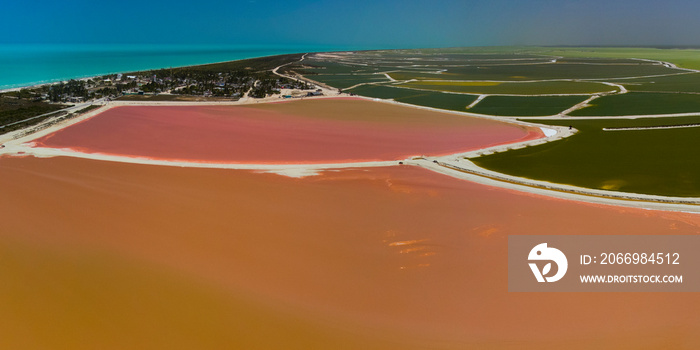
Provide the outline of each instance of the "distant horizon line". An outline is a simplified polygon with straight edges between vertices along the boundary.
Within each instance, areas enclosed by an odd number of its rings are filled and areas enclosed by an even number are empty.
[[[61,43],[37,42],[11,43],[0,43],[0,47],[5,46],[57,46],[95,47],[144,46],[171,47],[208,47],[217,48],[230,47],[255,48],[259,49],[268,48],[287,48],[291,49],[304,48],[328,48],[334,50],[363,51],[372,50],[389,50],[457,48],[486,48],[490,47],[497,48],[515,47],[578,48],[646,48],[669,49],[700,49],[700,44],[624,44],[517,44],[471,45],[452,45],[440,46],[430,45],[422,46],[418,45],[404,46],[389,45],[385,46],[379,45],[362,45],[350,44],[346,45],[338,44],[314,44],[302,43],[298,44],[282,43],[269,43],[265,44],[251,43],[241,43],[237,44],[231,43]]]

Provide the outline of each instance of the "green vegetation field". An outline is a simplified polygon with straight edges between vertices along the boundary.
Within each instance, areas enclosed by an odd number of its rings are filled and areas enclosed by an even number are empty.
[[[558,63],[543,64],[524,64],[520,63],[466,66],[450,67],[439,67],[431,73],[427,68],[424,72],[395,72],[390,74],[394,79],[399,80],[417,79],[426,80],[485,80],[508,81],[519,81],[565,79],[611,79],[615,78],[670,74],[682,72],[678,70],[648,63],[626,64],[594,64]],[[439,68],[447,70],[443,72],[438,72]]]
[[[52,104],[44,102],[34,102],[7,96],[0,96],[0,126],[2,126],[22,120],[55,111],[67,107],[66,105],[56,104]],[[51,115],[48,116],[34,119],[28,123],[21,123],[6,127],[0,129],[0,133],[4,133],[24,127],[28,125],[34,124],[47,118],[51,117]]]
[[[588,58],[593,57],[600,58],[627,59],[632,58],[656,60],[670,62],[675,64],[679,67],[693,69],[700,69],[700,50],[696,49],[651,48],[595,48],[591,47],[583,48],[549,48],[542,47],[538,48],[521,48],[517,52],[530,53],[535,53],[573,58]],[[501,49],[507,50],[505,47]]]
[[[536,97],[510,96],[488,96],[468,111],[480,114],[507,116],[544,116],[555,115],[585,100],[587,96],[540,96]]]
[[[625,94],[605,96],[592,101],[590,106],[570,113],[571,116],[616,116],[635,115],[666,114],[700,112],[700,94],[658,93],[645,93],[633,92]]]
[[[362,75],[354,75],[350,74],[344,75],[328,75],[323,74],[319,75],[313,75],[307,76],[311,79],[337,88],[344,89],[358,84],[365,83],[386,82],[390,81],[383,75],[376,75],[378,74],[370,75],[366,74]]]
[[[660,92],[689,92],[700,93],[700,73],[691,73],[686,74],[658,77],[654,77],[634,79],[617,80],[614,82],[624,85],[629,91]]]
[[[515,82],[511,83],[505,82],[475,81],[417,81],[403,84],[399,84],[399,86],[418,89],[464,93],[481,94],[502,94],[525,95],[560,94],[589,94],[601,92],[611,92],[620,91],[616,87],[594,82],[551,81],[543,82]]]
[[[590,188],[637,193],[685,197],[700,197],[700,158],[694,156],[696,150],[700,148],[700,127],[669,129],[614,131],[603,131],[603,127],[628,127],[689,124],[700,123],[700,116],[679,118],[615,119],[607,120],[529,120],[545,124],[570,125],[580,130],[578,134],[565,139],[540,145],[472,159],[477,165],[503,173],[535,179]]]
[[[403,62],[389,62],[381,59],[377,59],[371,63],[373,64],[366,64],[362,62],[355,63],[344,61],[317,61],[319,60],[308,62],[313,66],[304,65],[302,69],[297,69],[298,72],[307,75],[313,75],[317,74],[328,75],[368,74],[376,73],[381,71],[394,70],[396,67],[407,63]],[[410,70],[412,68],[406,68]]]
[[[406,89],[386,86],[374,85],[367,85],[353,89],[352,92],[362,96],[386,99],[393,99],[397,101],[412,104],[429,107],[460,111],[466,111],[466,107],[476,100],[477,97],[472,95],[454,94]]]

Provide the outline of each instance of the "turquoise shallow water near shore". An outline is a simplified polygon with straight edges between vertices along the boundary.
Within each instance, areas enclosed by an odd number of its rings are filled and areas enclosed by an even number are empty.
[[[6,89],[112,73],[194,65],[289,53],[346,50],[353,48],[299,46],[281,47],[263,46],[165,45],[0,45],[0,89]]]

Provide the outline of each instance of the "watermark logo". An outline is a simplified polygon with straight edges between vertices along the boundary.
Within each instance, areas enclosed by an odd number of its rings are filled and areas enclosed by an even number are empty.
[[[532,248],[528,256],[529,261],[550,261],[545,265],[543,267],[541,272],[536,263],[530,262],[529,265],[538,282],[555,282],[563,278],[566,273],[568,266],[568,262],[566,256],[558,249],[547,246],[547,243],[541,243]],[[556,272],[554,275],[546,277],[552,270],[552,262],[556,263]]]
[[[606,234],[586,235],[517,235],[508,235],[508,292],[700,292],[700,235],[610,235]]]

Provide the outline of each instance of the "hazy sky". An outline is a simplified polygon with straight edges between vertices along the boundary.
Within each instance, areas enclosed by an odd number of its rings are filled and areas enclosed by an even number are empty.
[[[0,43],[161,43],[326,45],[377,48],[468,46],[521,44],[528,45],[700,45],[700,0],[608,0],[564,1],[542,0],[425,0],[272,1],[252,0],[206,1],[121,0],[117,1],[82,0],[51,1],[40,0],[16,0],[4,2],[0,17]]]

